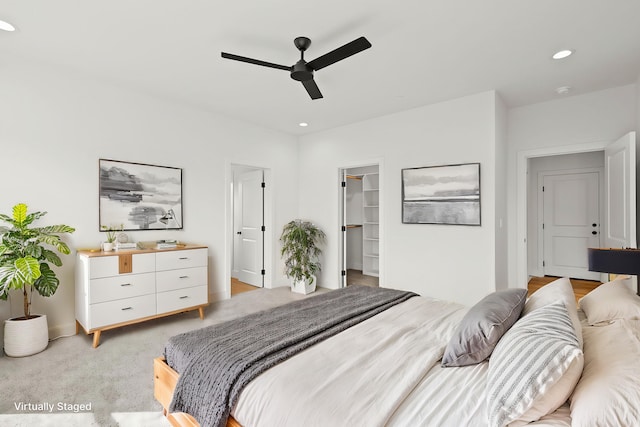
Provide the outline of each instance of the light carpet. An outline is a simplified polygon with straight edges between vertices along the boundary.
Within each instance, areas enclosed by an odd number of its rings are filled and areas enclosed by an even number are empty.
[[[244,315],[307,297],[293,292],[287,287],[271,289],[261,289],[236,295],[232,299],[214,303],[205,309],[205,319],[201,321],[196,311],[177,315],[103,332],[99,348],[92,349],[92,336],[81,334],[52,341],[43,353],[23,358],[0,357],[0,381],[2,392],[0,403],[0,425],[21,427],[46,426],[120,426],[124,427],[165,426],[169,425],[162,415],[161,405],[153,398],[153,359],[162,355],[165,342],[173,335],[226,321]],[[327,292],[327,289],[318,289],[317,293]]]

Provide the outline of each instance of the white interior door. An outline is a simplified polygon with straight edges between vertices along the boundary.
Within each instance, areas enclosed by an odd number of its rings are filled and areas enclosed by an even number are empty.
[[[240,211],[238,217],[240,221],[237,225],[236,233],[238,237],[237,241],[239,246],[237,265],[239,280],[252,285],[263,287],[263,244],[264,234],[262,230],[263,224],[263,170],[257,170],[243,173],[237,179],[239,204],[238,208]]]
[[[605,148],[605,199],[604,246],[613,248],[636,247],[636,157],[635,132],[631,132]]]
[[[341,177],[341,216],[341,258],[340,287],[347,287],[347,278],[346,274],[347,266],[347,219],[346,221],[347,214],[347,198],[346,179],[347,171],[344,169],[340,171]]]
[[[578,173],[547,175],[543,177],[543,228],[544,252],[543,269],[545,275],[562,276],[592,280],[600,280],[599,273],[588,271],[587,248],[600,246],[599,183],[599,172]]]

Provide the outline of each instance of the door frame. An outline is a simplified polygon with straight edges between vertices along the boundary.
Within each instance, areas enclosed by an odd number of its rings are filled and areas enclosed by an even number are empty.
[[[528,204],[527,202],[529,193],[528,188],[528,162],[531,158],[599,151],[604,151],[605,147],[614,141],[601,141],[597,142],[577,144],[573,145],[546,147],[542,148],[518,151],[516,154],[517,159],[516,168],[516,242],[515,246],[516,268],[516,280],[515,287],[527,289],[528,275],[527,260],[528,256],[527,239],[527,227],[529,219],[527,213]]]
[[[266,229],[263,236],[263,256],[265,273],[263,283],[264,288],[273,288],[273,240],[274,236],[273,229],[273,200],[272,179],[272,170],[266,166],[245,164],[233,162],[225,159],[225,218],[224,245],[225,249],[224,258],[224,284],[223,289],[224,295],[221,297],[228,300],[231,296],[231,275],[233,267],[234,247],[235,232],[234,223],[234,192],[233,185],[234,181],[233,176],[234,170],[238,168],[249,168],[263,171],[264,181],[266,184],[264,191],[264,224]]]
[[[536,269],[544,274],[543,260],[545,259],[544,248],[544,230],[541,228],[544,221],[544,194],[542,190],[542,185],[544,177],[551,176],[587,173],[598,173],[598,189],[599,193],[598,202],[598,213],[600,224],[603,225],[604,205],[603,195],[604,193],[604,167],[594,167],[590,168],[567,169],[544,171],[539,172],[537,178],[537,219],[538,243],[537,245],[538,253]],[[598,237],[601,247],[602,241],[602,227],[598,226],[599,233]]]
[[[385,258],[385,220],[384,222],[385,214],[384,201],[385,197],[384,184],[384,158],[373,159],[343,163],[339,165],[335,175],[336,181],[334,188],[338,189],[337,193],[338,201],[337,217],[338,245],[338,265],[337,278],[341,288],[346,279],[342,275],[342,269],[347,267],[343,262],[345,248],[343,242],[343,238],[342,231],[344,206],[343,193],[341,185],[343,177],[343,172],[348,169],[378,165],[379,183],[379,274],[378,279],[380,288],[384,286],[385,272],[384,264]]]

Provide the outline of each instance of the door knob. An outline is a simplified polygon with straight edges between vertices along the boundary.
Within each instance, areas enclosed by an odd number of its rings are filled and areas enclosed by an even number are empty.
[[[592,227],[597,227],[597,224],[596,223],[592,223]]]
[[[597,231],[592,231],[592,235],[596,235],[597,233]]]
[[[237,231],[237,235],[241,235],[243,233],[241,231]]]

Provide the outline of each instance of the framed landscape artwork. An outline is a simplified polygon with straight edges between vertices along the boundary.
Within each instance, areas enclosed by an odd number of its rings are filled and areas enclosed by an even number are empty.
[[[467,164],[449,165],[402,169],[402,222],[408,224],[437,224],[468,225],[481,226],[480,191],[480,163],[469,163]]]
[[[99,159],[99,227],[113,227],[120,228],[124,231],[160,229],[183,229],[182,206],[182,169],[173,167],[160,166],[103,159]]]

